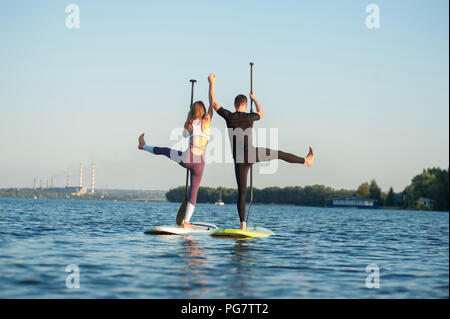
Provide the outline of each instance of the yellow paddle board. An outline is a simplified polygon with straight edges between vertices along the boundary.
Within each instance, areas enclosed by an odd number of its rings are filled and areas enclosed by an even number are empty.
[[[250,238],[267,237],[275,234],[273,232],[265,228],[257,226],[252,226],[254,227],[249,227],[245,230],[237,229],[221,229],[210,233],[210,235],[215,237],[238,238]]]

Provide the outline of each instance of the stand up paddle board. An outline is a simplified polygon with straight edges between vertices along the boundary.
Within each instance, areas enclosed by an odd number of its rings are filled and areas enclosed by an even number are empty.
[[[207,233],[218,230],[218,227],[212,224],[201,222],[190,223],[190,225],[193,226],[193,229],[186,229],[180,226],[155,226],[154,229],[151,229],[144,232],[145,234],[160,235],[180,235],[196,233]]]
[[[216,237],[237,238],[248,238],[267,237],[276,234],[271,231],[265,228],[257,226],[252,226],[254,227],[249,227],[245,230],[237,229],[222,229],[214,231],[209,235]]]

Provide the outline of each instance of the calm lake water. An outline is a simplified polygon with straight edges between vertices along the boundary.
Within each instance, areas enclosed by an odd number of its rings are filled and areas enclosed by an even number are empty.
[[[214,238],[204,234],[188,236],[157,236],[143,234],[144,230],[158,224],[173,225],[179,204],[127,202],[66,200],[0,199],[0,298],[449,298],[449,213],[404,211],[338,209],[283,206],[253,206],[249,224],[264,226],[275,232],[275,236],[260,239],[240,240]],[[199,204],[191,221],[211,222],[221,227],[235,228],[239,224],[235,205],[218,206]],[[79,288],[66,288],[66,267],[71,264],[79,266]],[[366,288],[366,277],[376,275],[376,271],[366,272],[366,266],[374,264],[379,268],[379,288]]]

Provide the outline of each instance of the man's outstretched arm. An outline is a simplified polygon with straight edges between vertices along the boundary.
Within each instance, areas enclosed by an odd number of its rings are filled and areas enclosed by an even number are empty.
[[[212,106],[216,112],[221,108],[220,104],[218,104],[215,100],[215,83],[216,77],[214,74],[210,74],[208,77],[209,85],[209,100],[210,106]]]
[[[256,99],[254,93],[251,93],[250,96],[251,100],[255,103],[257,111],[256,113],[260,116],[260,120],[261,119],[264,117],[264,113],[261,106],[260,105]]]

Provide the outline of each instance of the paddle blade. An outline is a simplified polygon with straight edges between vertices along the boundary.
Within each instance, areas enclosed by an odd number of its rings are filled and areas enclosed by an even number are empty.
[[[188,201],[187,195],[181,204],[177,214],[176,221],[177,224],[180,225],[181,225],[183,220],[185,216],[186,209]]]

